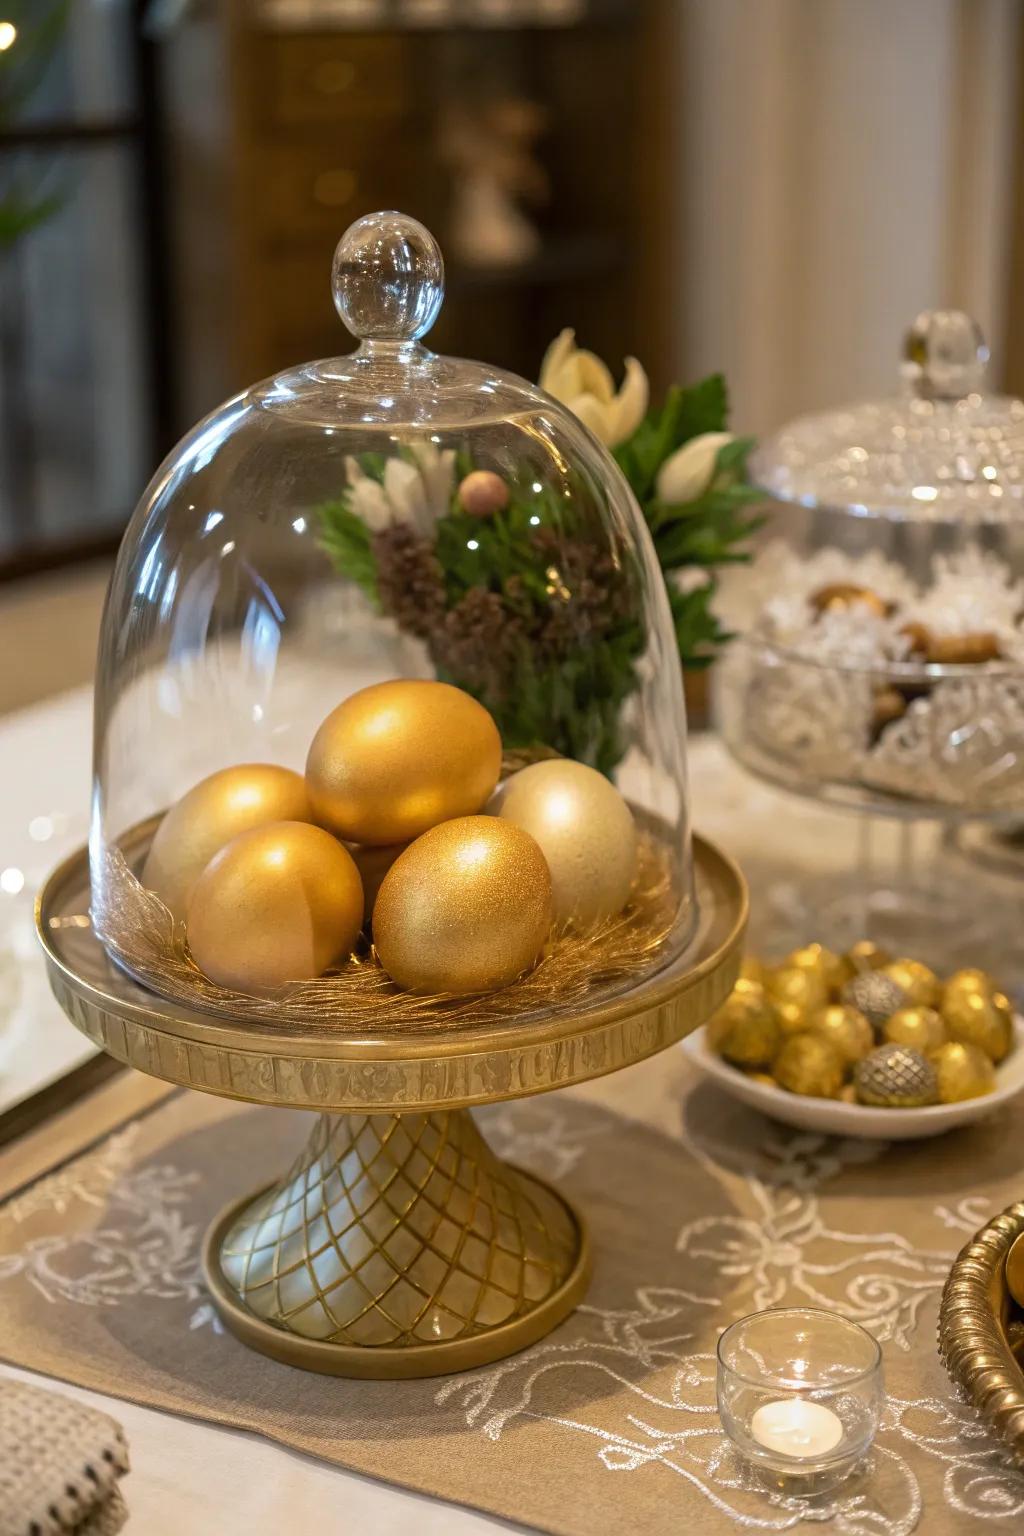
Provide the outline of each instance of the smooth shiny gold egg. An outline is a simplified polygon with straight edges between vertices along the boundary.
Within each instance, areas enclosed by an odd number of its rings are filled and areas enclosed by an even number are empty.
[[[834,1098],[840,1093],[845,1075],[843,1057],[833,1044],[819,1035],[807,1032],[790,1037],[784,1041],[772,1065],[772,1072],[779,1085],[788,1091],[799,1095]]]
[[[948,977],[943,992],[943,998],[961,992],[971,992],[975,991],[990,992],[998,990],[994,979],[986,972],[978,968],[962,968]]]
[[[490,808],[505,821],[517,825],[530,834],[541,848],[551,873],[555,922],[586,930],[619,913],[628,899],[636,867],[636,829],[629,806],[609,780],[592,768],[568,759],[553,759],[530,765],[511,776],[496,794]]]
[[[982,1096],[993,1091],[996,1085],[995,1069],[989,1056],[977,1046],[965,1042],[948,1041],[933,1052],[930,1059],[937,1073],[939,1102],[952,1103]]]
[[[872,941],[866,939],[857,942],[847,950],[844,957],[850,964],[854,972],[858,972],[879,969],[890,962],[892,958],[890,953]]]
[[[901,958],[889,962],[881,968],[905,993],[910,1004],[923,1007],[934,1007],[938,1002],[942,991],[941,984],[935,972],[921,962],[911,959]]]
[[[907,1045],[928,1055],[944,1043],[947,1037],[945,1025],[939,1012],[931,1007],[908,1006],[895,1011],[881,1026],[881,1038],[884,1043]]]
[[[816,942],[791,952],[782,963],[782,968],[796,967],[811,971],[821,976],[830,993],[837,993],[854,973],[854,968],[848,960]]]
[[[418,992],[460,995],[491,991],[509,985],[537,962],[552,927],[552,886],[547,864],[537,842],[520,827],[495,817],[473,816],[448,820],[417,838],[394,863],[383,880],[373,912],[374,945],[383,968],[402,986]]]
[[[830,1001],[830,989],[821,972],[801,966],[785,963],[767,971],[765,984],[768,993],[777,1004],[793,1004],[807,1014],[825,1006]]]
[[[192,788],[169,809],[157,829],[141,874],[142,884],[157,895],[179,920],[185,918],[193,886],[216,853],[241,833],[276,821],[312,821],[312,814],[303,776],[291,770],[271,764],[242,764],[215,772]]]
[[[1002,1061],[1012,1048],[1014,1034],[1012,1010],[1007,998],[1002,993],[962,988],[951,992],[948,987],[942,1002],[941,1011],[949,1039],[978,1046],[995,1063]]]
[[[777,1051],[781,1040],[781,1032],[775,1008],[760,983],[741,978],[727,1000],[709,1021],[707,1038],[710,1048],[734,1065],[746,1069],[760,1069],[769,1066]]]
[[[845,1004],[832,1004],[811,1014],[808,1018],[806,1027],[809,1032],[827,1040],[834,1046],[847,1066],[851,1066],[870,1052],[875,1045],[874,1032],[867,1018],[857,1009]]]
[[[436,824],[480,811],[495,787],[500,770],[502,748],[499,733],[489,713],[464,691],[440,682],[404,679],[373,685],[351,695],[326,718],[315,735],[307,760],[306,781],[315,820],[347,841],[377,846],[412,840]]]
[[[324,829],[300,822],[281,821],[243,833],[216,854],[196,883],[188,909],[187,934],[193,960],[210,979],[226,988],[261,996],[289,982],[315,978],[352,951],[363,920],[363,894],[358,870],[345,848]]]

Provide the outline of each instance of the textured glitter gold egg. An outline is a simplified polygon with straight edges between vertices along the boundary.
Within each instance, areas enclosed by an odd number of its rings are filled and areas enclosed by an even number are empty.
[[[795,967],[811,971],[821,977],[830,993],[837,993],[854,973],[854,968],[848,960],[816,942],[791,952],[782,963],[782,968]]]
[[[995,1064],[1002,1061],[1009,1052],[1013,1042],[1013,1028],[1012,1011],[1008,1000],[1002,993],[962,988],[954,991],[947,989],[943,997],[941,1011],[949,1039],[978,1046]]]
[[[433,681],[403,680],[373,685],[352,695],[328,716],[317,731],[307,758],[306,781],[315,820],[349,842],[380,845],[409,841],[440,822],[480,811],[495,787],[500,770],[502,748],[499,733],[489,713],[463,690]]]
[[[608,779],[590,767],[564,758],[535,763],[514,774],[500,789],[491,806],[501,818],[526,830],[540,846],[551,872],[555,922],[587,929],[620,912],[628,899],[636,865],[636,828],[628,805]]]
[[[141,876],[142,883],[162,900],[179,919],[185,918],[193,886],[214,855],[236,836],[255,827],[277,821],[310,821],[312,814],[303,776],[283,767],[269,764],[242,764],[215,772],[192,788],[170,808],[156,831]]]
[[[832,1004],[811,1014],[807,1021],[807,1030],[825,1039],[836,1048],[846,1065],[851,1066],[867,1054],[875,1045],[873,1029],[866,1017],[855,1008],[844,1004]]]
[[[881,968],[883,974],[888,975],[904,992],[910,1004],[917,1006],[934,1007],[938,1001],[942,990],[940,982],[934,971],[918,960],[900,958],[889,962]]]
[[[374,945],[383,968],[402,986],[418,992],[460,995],[495,990],[513,982],[536,962],[552,929],[552,883],[543,854],[534,839],[519,827],[495,817],[475,816],[449,820],[423,834],[396,860],[382,882],[373,913]]]
[[[760,983],[741,978],[725,1003],[709,1021],[707,1038],[711,1048],[734,1065],[747,1069],[765,1068],[772,1062],[781,1040],[781,1031],[774,1006]]]
[[[242,833],[216,855],[196,883],[188,909],[187,934],[193,960],[217,984],[238,991],[262,995],[286,983],[315,978],[352,951],[363,920],[363,894],[358,870],[345,848],[323,828],[297,822],[278,822]]]
[[[406,842],[378,846],[354,844],[346,844],[359,872],[364,892],[364,923],[370,922],[377,895],[384,878],[397,858],[410,845]]]
[[[838,1096],[844,1080],[844,1060],[832,1043],[818,1035],[806,1032],[789,1037],[784,1041],[772,1065],[772,1072],[779,1085],[792,1093],[804,1096],[833,1098]]]
[[[910,1046],[928,1055],[944,1043],[946,1039],[946,1029],[941,1016],[934,1008],[909,1006],[897,1010],[881,1025],[881,1038],[886,1043]]]
[[[821,972],[797,965],[784,964],[768,971],[765,984],[770,995],[777,1004],[793,1004],[808,1013],[825,1006],[829,1002],[830,990]]]
[[[982,1096],[993,1091],[996,1085],[995,1069],[989,1056],[977,1046],[965,1042],[949,1041],[939,1047],[931,1056],[931,1062],[937,1074],[939,1101],[945,1103],[952,1103]]]

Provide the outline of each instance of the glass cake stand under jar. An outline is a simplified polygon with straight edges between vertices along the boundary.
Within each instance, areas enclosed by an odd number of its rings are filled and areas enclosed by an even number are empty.
[[[1006,914],[1003,887],[986,873],[985,858],[1008,877],[1024,810],[1024,402],[985,392],[987,350],[977,325],[964,314],[942,311],[919,315],[904,344],[902,395],[796,420],[765,443],[752,460],[752,473],[773,503],[774,516],[751,567],[734,575],[722,593],[722,616],[737,635],[716,679],[716,713],[725,742],[742,766],[787,790],[863,814],[859,867],[805,896],[807,914],[839,944],[868,933],[949,960],[949,943],[977,958],[979,942],[992,941]]]
[[[468,1109],[585,1081],[653,1054],[703,1022],[729,994],[739,967],[747,897],[736,867],[691,833],[682,684],[667,597],[645,522],[615,462],[571,414],[532,384],[482,364],[436,356],[421,343],[443,300],[442,254],[425,228],[397,213],[362,218],[338,243],[332,274],[335,307],[359,344],[349,355],[306,364],[250,388],[197,425],[157,471],[125,533],[104,611],[95,698],[93,812],[89,847],[53,874],[36,916],[54,991],[75,1024],[118,1060],[169,1081],[233,1099],[318,1111],[310,1142],[278,1184],[242,1197],[212,1227],[205,1248],[206,1279],[226,1325],[252,1346],[295,1365],[351,1376],[423,1376],[476,1366],[533,1343],[582,1296],[590,1264],[583,1222],[547,1184],[502,1163],[484,1143]]]

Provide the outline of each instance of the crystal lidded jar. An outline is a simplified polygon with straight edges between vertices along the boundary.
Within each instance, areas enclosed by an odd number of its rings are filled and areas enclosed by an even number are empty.
[[[143,846],[167,808],[211,774],[241,764],[268,764],[302,774],[311,742],[325,717],[358,689],[395,678],[439,679],[461,688],[485,706],[499,728],[507,766],[556,753],[590,765],[616,784],[664,858],[671,920],[650,962],[655,969],[681,954],[695,925],[685,764],[685,724],[678,655],[662,578],[641,513],[614,461],[574,416],[534,385],[488,365],[436,356],[422,343],[443,301],[443,264],[437,245],[423,226],[395,212],[360,219],[339,242],[332,273],[335,305],[358,344],[350,354],[290,369],[235,396],[193,429],[158,470],[131,520],[119,554],[103,618],[96,693],[94,783],[90,853],[94,913],[101,935],[118,921],[117,870],[144,873]],[[126,968],[144,974],[122,946],[107,944]]]

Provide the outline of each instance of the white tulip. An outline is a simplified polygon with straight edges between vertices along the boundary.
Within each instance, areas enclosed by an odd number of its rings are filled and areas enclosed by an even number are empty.
[[[380,483],[365,474],[354,457],[347,457],[346,462],[346,474],[349,486],[348,501],[349,509],[362,520],[372,533],[381,532],[395,520],[392,506]]]
[[[613,448],[628,439],[639,425],[647,411],[649,392],[648,378],[641,364],[633,357],[625,359],[625,377],[621,388],[616,392],[612,377],[604,362],[592,352],[576,347],[574,330],[566,327],[550,345],[542,363],[539,382],[543,389],[567,406],[606,447]]]
[[[722,448],[733,440],[733,434],[726,432],[709,432],[698,435],[684,444],[663,463],[657,475],[656,490],[659,500],[666,505],[679,505],[694,501],[708,489],[714,476],[718,454]]]
[[[441,450],[428,441],[410,445],[415,463],[396,455],[385,461],[383,483],[364,472],[355,458],[350,456],[345,461],[348,486],[348,505],[365,523],[371,532],[377,533],[397,522],[407,522],[423,535],[431,536],[435,520],[448,512],[454,482],[455,466],[455,450]]]

